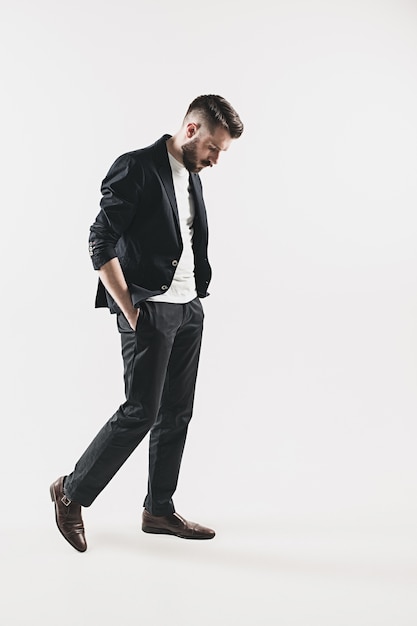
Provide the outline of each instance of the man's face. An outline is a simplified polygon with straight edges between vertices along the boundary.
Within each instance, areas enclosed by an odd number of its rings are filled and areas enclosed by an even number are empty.
[[[188,140],[181,146],[184,166],[191,172],[196,173],[200,172],[205,167],[211,167],[217,163],[221,151],[226,151],[232,142],[229,132],[219,125],[212,134],[201,126],[191,123],[187,127],[187,134]]]

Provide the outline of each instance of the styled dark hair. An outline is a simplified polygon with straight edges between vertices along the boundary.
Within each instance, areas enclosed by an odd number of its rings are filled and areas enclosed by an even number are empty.
[[[216,126],[221,126],[227,130],[233,139],[240,137],[244,128],[243,124],[238,114],[228,101],[218,95],[201,95],[192,101],[187,111],[186,116],[192,112],[198,112],[212,132]]]

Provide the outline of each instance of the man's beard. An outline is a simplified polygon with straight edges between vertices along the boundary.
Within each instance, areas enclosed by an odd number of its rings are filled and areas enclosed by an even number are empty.
[[[204,167],[211,165],[210,161],[199,161],[197,154],[199,141],[200,141],[198,137],[195,137],[181,147],[182,151],[183,162],[185,167],[189,172],[196,173],[200,172]]]

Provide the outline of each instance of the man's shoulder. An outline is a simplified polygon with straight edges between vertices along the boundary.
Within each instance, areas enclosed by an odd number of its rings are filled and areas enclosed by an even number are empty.
[[[124,153],[117,158],[116,161],[130,162],[132,164],[145,165],[160,161],[162,159],[167,157],[166,142],[170,135],[163,135],[162,137],[153,143],[145,147]]]

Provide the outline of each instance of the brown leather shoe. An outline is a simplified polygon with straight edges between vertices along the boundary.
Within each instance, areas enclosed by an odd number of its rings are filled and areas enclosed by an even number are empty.
[[[142,530],[147,533],[175,535],[175,536],[186,539],[212,539],[215,535],[215,531],[211,529],[202,526],[196,523],[188,521],[176,513],[166,516],[153,516],[145,509],[142,516]]]
[[[64,492],[63,486],[65,477],[61,476],[50,487],[50,492],[51,498],[55,505],[56,522],[59,530],[66,540],[77,550],[81,552],[86,551],[87,547],[84,532],[84,528],[81,513],[81,505],[68,499]]]

